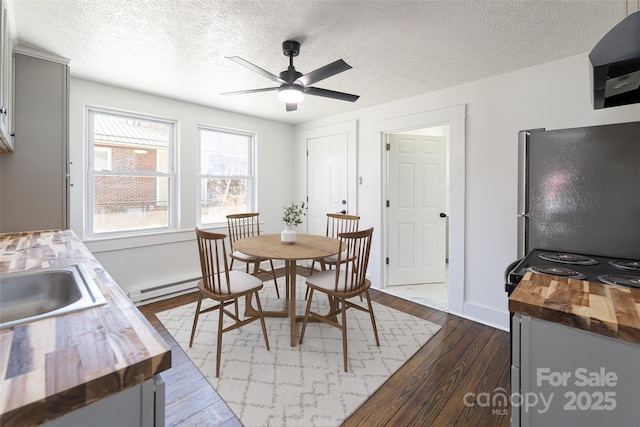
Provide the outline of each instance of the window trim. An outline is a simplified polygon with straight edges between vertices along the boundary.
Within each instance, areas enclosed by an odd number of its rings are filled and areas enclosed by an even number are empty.
[[[242,179],[247,179],[247,212],[254,212],[257,208],[256,159],[255,151],[256,149],[256,133],[254,132],[209,125],[198,124],[197,129],[198,137],[196,160],[196,222],[197,226],[212,228],[228,225],[225,219],[217,222],[203,222],[202,215],[202,182],[203,178],[219,178]],[[206,175],[202,174],[201,166],[202,158],[202,131],[210,131],[248,137],[249,141],[248,159],[249,175],[245,176],[239,175]]]
[[[177,150],[178,120],[120,110],[97,107],[87,106],[85,111],[86,131],[85,147],[87,148],[86,167],[86,175],[87,183],[84,198],[85,202],[84,217],[84,234],[87,240],[94,240],[149,235],[177,231],[178,205],[179,197],[177,193],[179,176],[177,168]],[[168,225],[163,227],[143,228],[116,231],[100,232],[94,232],[94,183],[95,171],[104,176],[124,176],[124,174],[110,170],[97,171],[93,170],[95,142],[93,138],[94,132],[94,114],[111,115],[121,117],[164,123],[171,127],[167,149],[168,155],[168,172],[147,172],[143,173],[127,172],[125,176],[166,177],[169,181],[168,216]]]

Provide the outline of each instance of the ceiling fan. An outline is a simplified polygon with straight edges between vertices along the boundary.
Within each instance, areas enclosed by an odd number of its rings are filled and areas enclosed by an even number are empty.
[[[289,58],[289,67],[277,76],[237,56],[227,57],[229,59],[279,84],[280,86],[222,93],[221,95],[236,95],[272,91],[278,91],[279,99],[286,103],[286,111],[293,111],[297,109],[297,104],[303,100],[305,94],[324,97],[346,101],[355,102],[360,96],[311,86],[320,81],[352,68],[344,61],[340,59],[304,75],[296,70],[293,64],[293,58],[299,55],[300,49],[300,43],[293,40],[288,40],[282,43],[283,54]]]

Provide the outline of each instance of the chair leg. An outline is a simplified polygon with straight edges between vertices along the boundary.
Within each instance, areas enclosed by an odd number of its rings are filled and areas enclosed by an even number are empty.
[[[342,323],[341,327],[342,331],[343,347],[344,371],[346,372],[348,371],[347,340],[347,328],[346,307],[344,298],[340,298],[337,304],[343,304],[341,309],[342,313]]]
[[[199,317],[202,299],[202,295],[200,292],[198,300],[193,324],[192,329],[189,345],[189,347],[192,347],[193,342],[195,334],[197,323]]]
[[[257,307],[259,315],[259,319],[261,323],[264,338],[267,350],[269,351],[270,350],[267,333],[261,304],[259,296],[257,290],[254,294],[256,299]]]
[[[274,267],[273,262],[270,258],[269,260],[270,264],[274,282],[276,290],[277,298],[280,299],[279,289],[276,276]]]
[[[223,328],[224,314],[223,303],[224,302],[220,301],[219,316],[218,328],[217,339],[216,362],[216,377],[219,377],[221,360],[221,354],[222,340]]]
[[[367,289],[365,293],[368,305],[368,309],[369,311],[373,329],[376,341],[377,346],[380,346],[379,341],[378,335],[377,328],[374,315],[372,306],[368,289]]]
[[[306,287],[309,292],[309,296],[306,307],[304,316],[303,321],[299,343],[302,344],[308,320],[313,295],[313,291],[310,287]]]
[[[270,264],[274,282],[274,285],[276,289],[277,298],[279,299],[280,298],[279,289],[275,272],[272,260],[270,258],[269,260]],[[260,270],[260,266],[261,262],[266,261],[266,259],[256,259],[254,266],[253,276],[257,277],[258,274]],[[247,263],[247,268],[248,268],[248,264]],[[248,269],[247,270],[248,273]]]
[[[312,263],[311,265],[310,272],[309,276],[313,275],[314,271],[314,267],[315,265],[316,259],[312,259]],[[305,296],[304,299],[307,300],[309,293],[309,288],[308,286],[305,292]]]

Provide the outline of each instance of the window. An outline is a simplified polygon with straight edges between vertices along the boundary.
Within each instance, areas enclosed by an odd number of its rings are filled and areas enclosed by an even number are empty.
[[[87,227],[89,236],[147,231],[155,229],[166,229],[174,227],[174,190],[176,181],[173,162],[174,154],[174,122],[157,119],[98,110],[88,110],[89,146],[88,197]]]
[[[235,213],[250,212],[254,207],[253,135],[249,134],[204,127],[199,127],[200,156],[198,224],[209,224],[226,222],[226,215]]]
[[[111,170],[112,149],[102,146],[94,146],[94,170],[100,171],[107,170]]]

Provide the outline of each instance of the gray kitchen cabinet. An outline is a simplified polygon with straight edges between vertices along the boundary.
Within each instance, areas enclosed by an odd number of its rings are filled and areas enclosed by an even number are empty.
[[[116,426],[137,427],[165,427],[165,382],[159,374],[141,384],[131,387],[120,392],[102,399],[44,424],[43,427],[112,427]]]
[[[0,155],[0,232],[14,232],[68,228],[68,114],[68,60],[17,46],[14,50],[14,143],[13,152]]]
[[[640,406],[637,399],[640,394],[640,345],[520,314],[514,314],[512,320],[512,343],[511,394],[509,398],[511,405],[511,427],[547,426],[580,427],[625,427],[638,425],[640,418]]]

